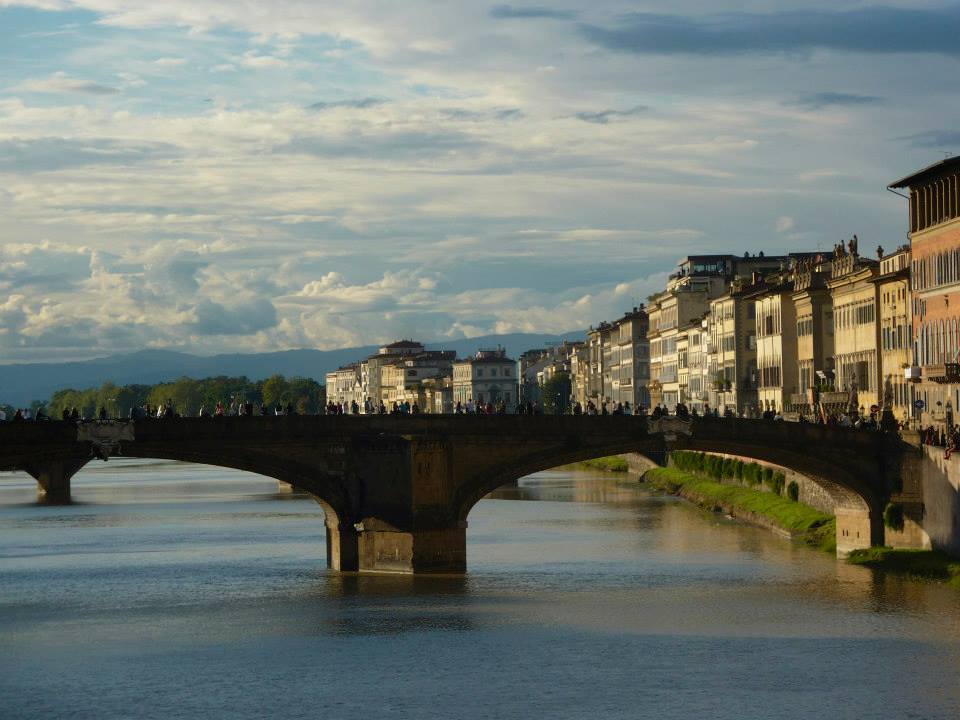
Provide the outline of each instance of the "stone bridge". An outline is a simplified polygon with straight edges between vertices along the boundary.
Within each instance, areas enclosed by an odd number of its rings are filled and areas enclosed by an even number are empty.
[[[311,494],[325,510],[328,566],[340,571],[463,572],[466,567],[466,519],[473,505],[491,491],[531,473],[561,465],[620,453],[637,453],[662,462],[667,451],[680,449],[725,453],[781,465],[803,474],[830,496],[838,518],[838,551],[884,543],[883,509],[891,494],[899,491],[911,448],[896,435],[825,428],[817,425],[732,419],[698,418],[686,423],[671,417],[655,421],[635,416],[542,416],[391,415],[385,416],[314,416],[151,419],[108,424],[53,422],[0,423],[0,470],[24,470],[36,479],[47,502],[69,502],[71,477],[91,459],[117,454],[129,457],[179,460],[239,469],[275,478]]]

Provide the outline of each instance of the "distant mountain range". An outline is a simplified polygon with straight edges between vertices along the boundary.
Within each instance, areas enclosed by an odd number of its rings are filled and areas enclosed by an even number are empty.
[[[323,382],[327,372],[376,352],[376,345],[325,351],[307,349],[251,354],[222,354],[210,356],[200,356],[174,351],[155,349],[74,362],[14,364],[0,365],[0,404],[24,406],[35,400],[48,400],[54,391],[66,388],[78,389],[98,386],[108,381],[121,385],[132,384],[153,384],[183,377],[202,378],[220,375],[243,376],[256,380],[275,374],[308,377]],[[505,347],[509,356],[516,358],[522,351],[568,340],[582,340],[586,334],[581,331],[562,335],[516,333],[425,343],[428,349],[456,350],[460,357],[471,355],[479,348]]]

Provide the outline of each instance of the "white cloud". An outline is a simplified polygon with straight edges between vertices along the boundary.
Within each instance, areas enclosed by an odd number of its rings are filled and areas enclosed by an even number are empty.
[[[612,51],[588,41],[567,16],[598,27],[615,27],[627,6],[618,1],[552,3],[552,18],[492,18],[490,2],[384,4],[375,0],[338,3],[279,0],[270,4],[128,0],[39,1],[28,6],[89,11],[111,29],[109,42],[80,26],[43,70],[19,61],[9,71],[18,84],[0,95],[0,298],[0,306],[16,293],[5,335],[18,358],[51,346],[61,331],[71,356],[149,345],[199,350],[343,345],[406,334],[435,337],[513,329],[568,330],[615,316],[654,289],[677,257],[694,252],[813,249],[850,230],[836,222],[854,223],[862,238],[900,233],[905,209],[881,188],[891,179],[930,162],[924,152],[894,141],[906,126],[935,130],[940,118],[956,116],[960,102],[941,90],[953,80],[948,63],[926,67],[920,82],[913,62],[876,54],[867,66],[825,51],[808,58],[645,56]],[[788,101],[852,88],[865,97],[900,97],[883,110],[853,104],[833,113],[802,112]],[[703,11],[691,0],[657,2],[647,11],[692,16]],[[202,80],[177,71],[189,59],[189,66],[208,70]]]
[[[187,61],[185,58],[179,57],[162,57],[152,61],[155,66],[164,68],[179,67],[185,65]]]
[[[240,64],[249,68],[284,68],[288,66],[289,62],[279,57],[268,55],[259,54],[254,51],[249,51],[239,60]]]
[[[93,81],[69,76],[62,70],[44,78],[26,80],[14,89],[30,92],[47,93],[72,93],[92,95],[112,95],[119,92],[119,88]]]

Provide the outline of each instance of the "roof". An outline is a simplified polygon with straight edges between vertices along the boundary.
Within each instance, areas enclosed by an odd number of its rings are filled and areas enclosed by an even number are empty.
[[[911,268],[908,266],[883,274],[879,274],[868,279],[868,282],[879,283],[889,281],[895,279],[909,279],[911,275]]]
[[[416,348],[423,347],[422,343],[410,340],[402,340],[399,341],[382,346],[382,347],[390,349],[391,348],[395,349],[406,348]]]
[[[928,166],[888,185],[887,188],[898,188],[911,187],[919,184],[926,180],[938,175],[947,170],[954,168],[960,168],[960,156],[956,156],[939,161]]]
[[[464,364],[468,363],[475,364],[509,364],[513,365],[517,362],[511,358],[503,357],[483,357],[481,358],[474,357],[470,358],[462,359],[456,361],[457,364]]]

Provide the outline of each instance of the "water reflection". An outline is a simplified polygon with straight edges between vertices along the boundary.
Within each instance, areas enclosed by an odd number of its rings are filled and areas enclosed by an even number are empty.
[[[6,502],[35,486],[17,479],[0,489],[0,687],[5,717],[66,716],[108,718],[139,717],[298,717],[388,714],[392,717],[514,717],[534,712],[554,718],[710,717],[714,718],[827,716],[956,718],[960,712],[960,601],[955,591],[862,569],[668,497],[652,496],[628,478],[565,469],[537,474],[480,502],[469,515],[467,576],[342,575],[326,571],[322,509],[307,496],[278,492],[276,481],[198,466],[123,467],[112,463],[78,477],[74,493],[83,505],[47,507]],[[49,692],[50,667],[68,693]]]

